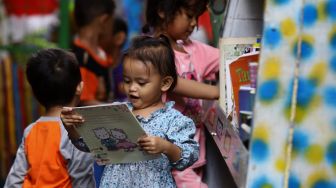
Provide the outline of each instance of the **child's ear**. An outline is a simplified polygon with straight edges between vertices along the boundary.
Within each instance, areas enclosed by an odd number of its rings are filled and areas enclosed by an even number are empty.
[[[121,47],[124,43],[126,39],[126,33],[121,31],[119,32],[115,35],[115,42],[116,46]]]
[[[81,95],[84,85],[83,81],[82,81],[77,85],[75,94],[77,95]]]
[[[113,24],[109,22],[112,20],[110,19],[114,19],[113,18],[112,16],[107,14],[104,14],[100,16],[99,19],[100,23],[105,24]]]
[[[173,82],[173,78],[171,76],[167,76],[163,78],[161,82],[161,91],[163,92],[167,92],[171,86]]]
[[[164,19],[165,15],[163,11],[159,10],[157,13],[161,19]]]

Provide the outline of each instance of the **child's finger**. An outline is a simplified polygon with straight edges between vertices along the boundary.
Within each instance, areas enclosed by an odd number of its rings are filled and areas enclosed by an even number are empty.
[[[73,113],[72,108],[68,107],[63,107],[61,111],[61,114],[69,114]]]
[[[143,150],[145,151],[149,154],[158,154],[158,151],[153,148],[148,148]]]
[[[145,134],[141,135],[138,139],[139,140],[144,138],[148,136]]]
[[[147,137],[141,137],[139,138],[138,138],[137,142],[146,142],[145,138]]]
[[[151,146],[145,146],[147,147],[142,147],[142,149],[149,153],[153,151],[155,149]]]
[[[71,115],[70,118],[77,121],[82,122],[84,122],[84,120],[82,116],[78,115]]]
[[[80,122],[84,122],[84,120],[82,116],[78,115],[67,115],[61,114],[60,116],[62,120],[71,120]]]
[[[149,147],[153,146],[153,144],[149,142],[138,142],[138,144],[142,147]]]

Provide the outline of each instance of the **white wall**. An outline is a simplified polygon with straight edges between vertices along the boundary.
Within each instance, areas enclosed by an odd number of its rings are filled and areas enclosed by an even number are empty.
[[[224,21],[224,26],[223,37],[254,37],[262,34],[263,18],[264,0],[229,0],[228,4],[229,4],[227,15]]]

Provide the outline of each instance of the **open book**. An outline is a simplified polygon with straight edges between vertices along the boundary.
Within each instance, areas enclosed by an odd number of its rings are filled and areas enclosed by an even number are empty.
[[[108,104],[72,108],[75,112],[81,115],[85,121],[82,126],[77,127],[78,132],[83,138],[90,150],[93,154],[98,164],[101,165],[116,163],[127,163],[154,159],[159,157],[161,155],[151,155],[141,150],[137,143],[138,138],[146,134],[145,132],[133,114],[128,107],[126,103],[114,103]]]

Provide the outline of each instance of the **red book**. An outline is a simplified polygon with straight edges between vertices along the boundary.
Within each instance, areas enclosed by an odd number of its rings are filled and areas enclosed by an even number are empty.
[[[229,66],[233,92],[234,104],[236,113],[239,117],[239,90],[240,86],[248,85],[250,84],[249,63],[252,62],[258,62],[259,57],[259,53],[252,53],[250,54],[245,54],[232,62]]]

